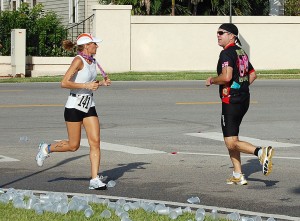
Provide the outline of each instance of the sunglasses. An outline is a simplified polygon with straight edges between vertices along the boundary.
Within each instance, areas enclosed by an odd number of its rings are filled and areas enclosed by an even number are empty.
[[[218,36],[219,35],[223,35],[225,33],[229,33],[231,32],[221,31],[217,31]]]

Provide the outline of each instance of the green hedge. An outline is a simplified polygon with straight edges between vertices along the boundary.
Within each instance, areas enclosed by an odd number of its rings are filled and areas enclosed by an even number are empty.
[[[62,40],[67,39],[67,32],[65,28],[62,24],[59,17],[53,12],[43,12],[43,4],[38,4],[32,8],[30,8],[27,3],[23,3],[18,10],[14,11],[0,11],[0,45],[0,55],[9,56],[11,51],[11,29],[26,29],[26,55],[37,56],[66,56],[65,52],[62,49],[61,44]]]

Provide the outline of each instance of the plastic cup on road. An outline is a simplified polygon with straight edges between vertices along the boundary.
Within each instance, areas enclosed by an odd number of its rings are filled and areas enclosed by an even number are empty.
[[[203,208],[199,208],[198,210],[197,208],[196,214],[203,214],[205,217],[205,213],[206,213],[204,209]]]
[[[40,203],[36,203],[35,205],[34,203],[33,209],[35,210],[36,214],[41,215],[43,214],[43,211],[42,207]]]
[[[169,217],[173,220],[177,219],[178,215],[176,211],[174,210],[169,213]]]
[[[87,208],[84,212],[84,214],[86,218],[90,218],[94,213],[94,212],[91,208]]]
[[[118,217],[119,216],[124,212],[123,208],[119,207],[120,208],[116,208],[115,213]]]
[[[129,204],[131,209],[134,210],[139,209],[139,203],[138,202],[134,202]]]
[[[121,220],[124,218],[129,218],[129,214],[127,212],[123,211],[120,215],[119,218],[120,216]]]
[[[115,181],[111,180],[107,183],[107,187],[111,188],[114,187],[115,187],[116,183]]]
[[[16,208],[25,208],[25,204],[23,200],[20,198],[15,198],[13,201],[13,206]]]
[[[43,214],[43,210],[40,208],[36,208],[38,209],[35,209],[36,214],[41,215]]]
[[[41,203],[45,203],[49,201],[50,197],[49,195],[45,194],[41,194],[39,198],[40,198]]]
[[[130,210],[131,208],[130,204],[129,203],[125,203],[123,206],[124,211],[126,211],[126,212]]]
[[[154,210],[156,212],[160,209],[167,207],[163,204],[157,204]]]
[[[169,207],[165,207],[163,208],[159,208],[157,211],[158,214],[163,215],[169,215],[170,211],[170,208]]]
[[[196,221],[203,221],[205,217],[206,216],[202,213],[196,213],[195,217]]]
[[[9,203],[9,199],[8,198],[4,196],[2,198],[0,195],[0,203],[7,204]]]
[[[32,209],[33,206],[37,201],[35,197],[30,197],[32,198],[29,198],[26,204],[26,209]]]
[[[69,210],[68,207],[68,205],[67,204],[63,204],[61,207],[60,212],[62,214],[67,214]]]
[[[153,212],[155,210],[156,204],[154,203],[149,203],[148,206],[147,211],[149,212]]]
[[[118,200],[117,200],[116,204],[123,206],[126,202],[126,200],[124,199],[120,199]]]
[[[198,197],[192,197],[190,198],[186,201],[192,204],[196,204],[200,203],[200,198]]]
[[[111,212],[109,210],[105,210],[99,215],[102,217],[107,219],[111,217]]]
[[[262,221],[262,218],[260,216],[257,216],[253,217],[254,221]]]
[[[191,213],[192,211],[190,207],[187,207],[183,209],[183,213]]]
[[[239,213],[235,212],[231,213],[226,216],[227,219],[232,221],[236,221],[240,220],[240,216]]]
[[[25,142],[29,141],[29,138],[26,136],[21,136],[19,139],[20,142]]]
[[[116,209],[116,203],[114,202],[109,202],[108,207],[108,208],[112,209]]]
[[[217,209],[212,209],[211,214],[211,216],[213,220],[217,220],[218,218],[218,213]]]

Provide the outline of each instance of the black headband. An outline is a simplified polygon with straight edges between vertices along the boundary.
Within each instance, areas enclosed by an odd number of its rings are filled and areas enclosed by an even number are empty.
[[[222,24],[219,28],[220,29],[222,29],[231,33],[234,34],[236,38],[236,42],[240,45],[241,45],[241,43],[238,37],[238,29],[234,24],[230,23],[226,23]]]
[[[234,24],[230,23],[226,23],[222,24],[219,28],[220,29],[226,30],[227,31],[237,36],[238,36],[238,29]]]

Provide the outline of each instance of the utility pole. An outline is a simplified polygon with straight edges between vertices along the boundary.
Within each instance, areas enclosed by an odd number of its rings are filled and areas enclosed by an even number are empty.
[[[232,1],[231,0],[229,1],[230,7],[230,23],[232,23]]]

